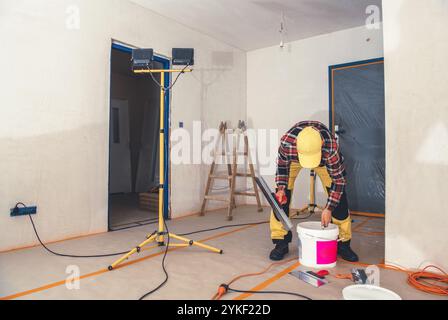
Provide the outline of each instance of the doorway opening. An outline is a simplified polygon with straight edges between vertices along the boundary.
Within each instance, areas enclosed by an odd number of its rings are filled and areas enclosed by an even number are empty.
[[[159,199],[159,151],[160,115],[160,88],[152,79],[144,75],[137,75],[132,72],[131,61],[132,49],[115,44],[112,47],[111,62],[110,117],[110,156],[109,179],[109,230],[114,231],[151,224],[157,220]],[[162,62],[154,61],[154,68],[161,69],[166,68]],[[154,75],[156,80],[160,82],[160,75]]]

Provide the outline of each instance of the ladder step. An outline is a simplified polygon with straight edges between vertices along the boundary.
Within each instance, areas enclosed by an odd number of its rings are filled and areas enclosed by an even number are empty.
[[[211,179],[224,180],[232,180],[232,176],[222,175],[211,175],[210,177]]]
[[[253,176],[249,173],[237,173],[236,176],[239,177],[251,177]]]
[[[206,196],[205,199],[209,201],[214,201],[225,202],[229,202],[230,204],[230,200],[228,199],[226,199],[214,196]]]
[[[228,152],[230,153],[218,153],[214,156],[217,157],[232,156],[235,154],[232,152]],[[249,156],[249,154],[244,152],[237,152],[236,155],[241,156]]]
[[[240,192],[235,192],[235,195],[240,196],[254,197],[258,196],[254,193]]]

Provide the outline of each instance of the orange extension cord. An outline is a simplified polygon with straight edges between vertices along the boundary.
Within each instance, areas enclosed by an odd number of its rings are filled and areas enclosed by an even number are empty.
[[[418,290],[431,294],[443,296],[448,296],[448,274],[440,268],[431,265],[427,267],[421,271],[412,273],[409,274],[408,281],[409,285],[410,285]],[[429,269],[435,269],[441,272],[441,274],[432,273],[427,271]]]
[[[212,297],[212,300],[220,300],[227,292],[227,288],[234,283],[244,278],[251,277],[260,276],[270,271],[273,267],[278,266],[284,265],[291,262],[296,261],[297,261],[297,257],[284,261],[270,264],[267,268],[262,271],[257,273],[245,274],[240,275],[232,279],[228,284],[220,286],[217,293]]]

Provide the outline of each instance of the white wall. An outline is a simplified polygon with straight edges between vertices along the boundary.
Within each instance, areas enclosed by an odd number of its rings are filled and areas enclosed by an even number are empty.
[[[196,47],[197,71],[191,75],[186,75],[178,82],[173,96],[172,111],[173,129],[180,120],[190,129],[193,120],[205,120],[211,128],[217,126],[220,119],[235,121],[246,118],[246,55],[242,52],[124,0],[61,0],[55,1],[33,0],[1,0],[0,5],[0,37],[4,46],[0,58],[0,84],[2,95],[0,125],[0,173],[0,251],[37,243],[27,218],[9,218],[9,210],[18,201],[40,206],[36,221],[44,242],[107,230],[108,168],[110,64],[111,41],[114,39],[140,47],[154,47],[158,53],[169,56],[173,47]],[[199,210],[205,178],[203,166],[186,166],[173,166],[172,197],[173,217]],[[69,30],[66,24],[72,4],[80,9],[80,30]],[[231,58],[224,69],[220,60],[223,56]]]
[[[384,12],[386,92],[387,168],[387,179],[386,260],[406,267],[417,268],[423,263],[432,262],[448,269],[448,221],[447,217],[448,207],[446,200],[448,192],[448,142],[448,68],[447,64],[448,50],[447,34],[448,26],[448,2],[444,0],[407,0],[405,1],[383,1]]]
[[[383,45],[382,30],[368,30],[364,27],[359,27],[290,43],[283,51],[277,46],[254,51],[248,53],[247,97],[248,121],[251,128],[260,129],[279,129],[278,139],[273,144],[271,164],[275,164],[278,142],[282,135],[296,123],[305,120],[318,120],[328,125],[329,119],[329,90],[328,67],[332,65],[374,58],[383,57]],[[297,208],[302,207],[308,203],[309,186],[308,172],[301,174],[300,179],[296,186],[295,200],[293,206]],[[326,201],[321,183],[318,183],[319,203],[323,205]],[[270,171],[271,176],[275,173],[275,166]]]

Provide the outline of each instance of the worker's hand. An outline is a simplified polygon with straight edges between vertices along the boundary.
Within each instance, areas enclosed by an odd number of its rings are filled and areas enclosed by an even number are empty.
[[[329,209],[325,209],[322,214],[322,227],[326,228],[330,225],[332,218],[332,213]]]
[[[287,204],[288,201],[286,193],[284,187],[279,187],[277,192],[276,194],[276,198],[279,204],[283,206]]]

